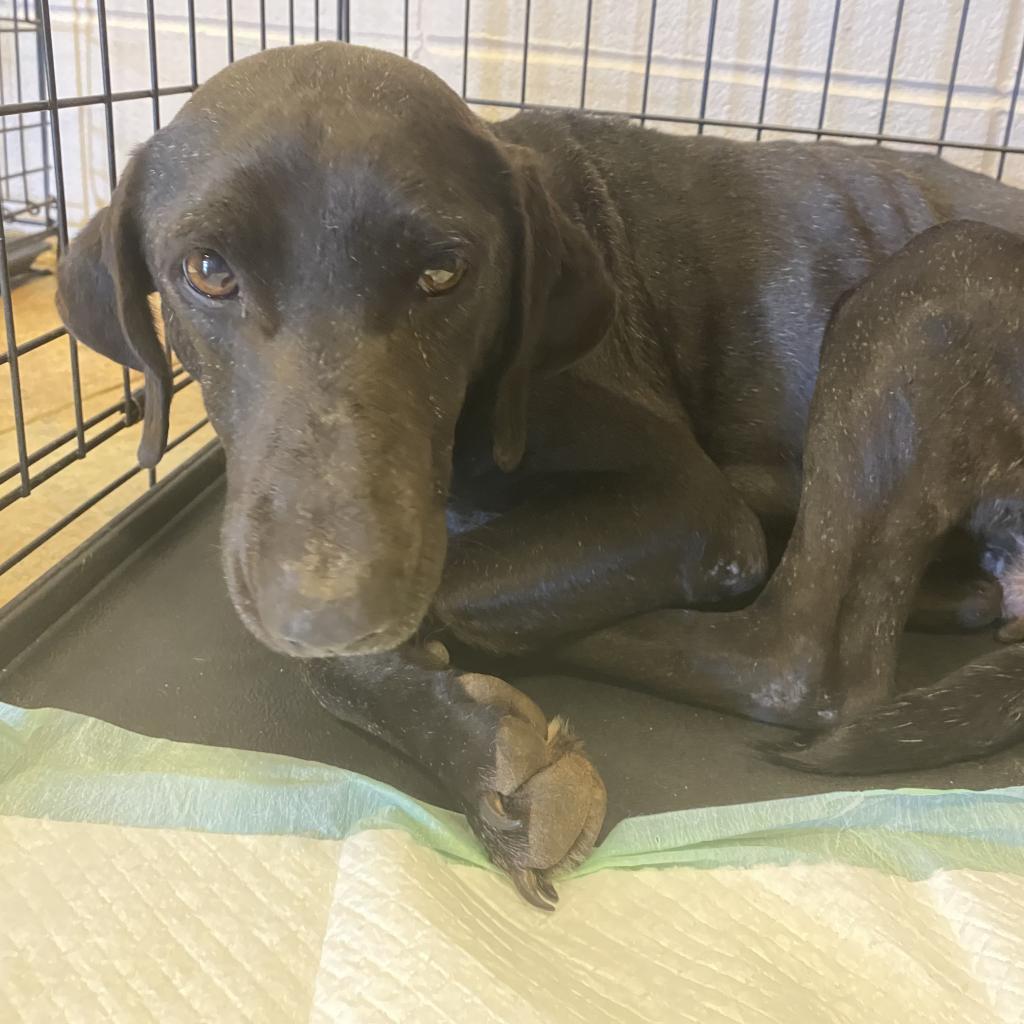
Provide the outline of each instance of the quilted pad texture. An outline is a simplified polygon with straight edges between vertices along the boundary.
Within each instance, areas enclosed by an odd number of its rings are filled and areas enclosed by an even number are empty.
[[[561,888],[560,908],[549,916],[526,906],[484,858],[463,819],[351,772],[273,755],[196,746],[136,735],[96,720],[55,710],[28,711],[0,704],[0,1023],[183,1022],[463,1022],[467,1024],[685,1022],[738,1024],[1024,1024],[1024,790],[838,793],[624,820]]]
[[[343,840],[230,835],[8,818],[0,821],[0,920],[0,1018],[6,1022],[316,1022],[471,1021],[475,1024],[686,1022],[705,1024],[898,1021],[902,1024],[1007,1024],[1024,1020],[1024,877],[956,869],[916,883],[865,868],[824,864],[711,869],[675,868],[599,872],[565,883],[559,912],[544,916],[520,903],[500,876],[451,861],[397,830],[370,830]]]

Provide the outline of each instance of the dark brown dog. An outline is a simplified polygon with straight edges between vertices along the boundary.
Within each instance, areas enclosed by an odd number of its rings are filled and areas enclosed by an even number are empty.
[[[933,158],[870,148],[676,138],[585,115],[526,113],[490,128],[430,72],[391,55],[337,43],[263,52],[217,74],[129,163],[111,203],[80,235],[60,265],[61,311],[70,330],[89,345],[148,374],[143,463],[158,460],[165,440],[170,378],[145,299],[159,291],[168,341],[197,380],[228,457],[228,494],[222,553],[231,594],[247,626],[268,645],[302,659],[326,708],[388,740],[433,770],[461,801],[490,853],[536,904],[553,898],[550,874],[586,855],[601,828],[605,791],[575,739],[504,681],[459,670],[428,636],[503,655],[549,647],[561,662],[678,697],[797,727],[821,726],[888,694],[895,640],[935,540],[968,517],[979,500],[1019,494],[1019,480],[1004,468],[1013,427],[975,418],[975,403],[1003,414],[1018,367],[1004,324],[1020,323],[996,269],[1020,270],[1014,242],[962,228],[937,241],[937,257],[913,247],[843,309],[819,363],[820,342],[835,301],[916,234],[936,223],[965,217],[1024,230],[1024,196]],[[781,546],[795,519],[802,485],[803,505],[785,562],[756,606],[734,615],[667,610],[748,601],[766,581],[770,541]],[[959,300],[972,315],[991,310],[982,351]],[[828,768],[822,746],[793,755]]]

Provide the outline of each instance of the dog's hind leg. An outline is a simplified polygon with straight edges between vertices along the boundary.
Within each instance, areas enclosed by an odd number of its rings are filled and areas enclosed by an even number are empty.
[[[1024,373],[1017,334],[1007,328],[1003,314],[1020,326],[1019,289],[1000,283],[998,274],[1014,265],[986,239],[961,241],[965,250],[922,255],[911,246],[840,308],[826,335],[806,443],[801,505],[793,535],[777,572],[754,604],[743,612],[721,615],[666,611],[641,616],[566,645],[558,654],[563,664],[766,721],[818,727],[885,698],[893,689],[897,647],[918,583],[941,538],[965,519],[977,500],[1020,491],[1024,444]],[[991,262],[991,276],[965,276],[964,268]]]
[[[877,699],[891,687],[897,643],[919,580],[939,539],[964,516],[970,503],[968,488],[958,484],[948,487],[941,449],[915,443],[915,401],[886,385],[886,360],[870,361],[859,367],[834,352],[833,373],[824,365],[808,433],[803,494],[794,533],[778,568],[759,598],[744,611],[721,614],[670,610],[639,616],[560,648],[556,656],[563,665],[654,690],[665,695],[784,725],[819,727],[833,721],[846,699],[850,679],[856,679],[857,699]]]

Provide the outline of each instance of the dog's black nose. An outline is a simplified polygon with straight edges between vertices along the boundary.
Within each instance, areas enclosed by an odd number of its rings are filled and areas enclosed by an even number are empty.
[[[283,651],[297,657],[322,657],[344,653],[375,632],[374,623],[354,621],[336,605],[297,608],[261,602],[261,621],[265,630]]]
[[[294,572],[267,570],[255,587],[254,605],[259,624],[270,643],[280,651],[293,657],[316,658],[371,653],[393,648],[408,638],[418,624],[418,617],[401,596],[403,587],[377,585],[369,581],[328,583],[322,580],[308,579]]]

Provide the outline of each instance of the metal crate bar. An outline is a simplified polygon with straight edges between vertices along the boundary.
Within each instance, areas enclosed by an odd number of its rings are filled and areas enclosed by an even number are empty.
[[[337,40],[348,42],[350,39],[350,26],[349,22],[350,14],[350,5],[348,0],[338,0],[337,27]]]
[[[49,10],[49,0],[39,0],[42,18],[46,95],[48,99],[51,153],[54,165],[58,223],[57,227],[60,252],[65,251],[68,241],[66,203],[60,121],[56,104],[57,93],[51,21]],[[68,349],[74,414],[79,455],[84,455],[86,451],[85,444],[84,419],[79,359],[76,339],[68,333]]]
[[[12,135],[16,134],[22,136],[23,132],[31,128],[38,128],[40,123],[37,122],[27,125],[20,124],[11,126],[5,125],[0,125],[0,134],[7,135]],[[20,122],[24,115],[16,115]],[[19,172],[13,172],[16,174]]]
[[[818,117],[816,139],[821,140],[821,131],[824,126],[825,122],[834,62],[835,52],[842,7],[842,0],[835,0],[828,47],[821,100]]]
[[[26,545],[0,564],[0,575],[4,574],[19,564],[72,523],[141,472],[142,467],[137,465],[118,477],[105,487],[88,498]],[[167,444],[167,452],[172,451],[208,424],[208,420],[203,418]],[[203,451],[207,451],[213,448],[217,442],[211,442]],[[200,452],[197,457],[204,453]]]
[[[182,91],[191,91],[198,87],[198,69],[197,46],[195,0],[187,0],[187,14],[190,73],[191,85],[183,87]]]
[[[6,236],[6,227],[0,219],[0,287],[3,297],[3,307],[11,385],[14,423],[21,481],[19,496],[26,497],[31,493],[23,399],[13,309]]]
[[[580,99],[579,104],[580,109],[585,109],[586,102],[591,39],[593,16],[593,0],[587,0],[586,7],[581,75]]]
[[[113,0],[87,0],[75,18],[95,13],[100,92],[58,97],[53,32],[67,27],[68,10],[62,6],[60,26],[50,23],[50,0],[10,0],[6,14],[0,14],[0,63],[7,62],[14,79],[0,75],[0,258],[0,298],[3,302],[6,343],[0,347],[0,367],[7,366],[12,392],[12,449],[0,474],[0,509],[7,508],[138,421],[141,409],[127,369],[102,409],[85,417],[77,343],[59,323],[41,332],[37,323],[18,336],[17,289],[28,275],[32,246],[55,236],[61,253],[68,242],[68,189],[64,171],[74,163],[62,147],[61,112],[101,107],[108,182],[112,192],[118,179],[118,105],[145,100],[153,130],[160,128],[162,100],[191,94],[202,80],[249,49],[320,38],[352,39],[352,0],[338,0],[321,10],[321,0],[296,5],[295,0],[254,0],[243,9],[232,0],[200,7],[198,29],[196,0],[185,0],[181,14],[159,9],[156,0],[136,5],[140,38],[136,59],[148,72],[148,88],[114,91],[112,72]],[[914,43],[911,18],[927,0],[891,0],[879,59],[878,108],[869,107],[868,120],[846,129],[839,121],[838,63],[843,31],[860,9],[850,0],[820,0],[821,55],[815,73],[821,75],[820,97],[814,95],[806,125],[776,123],[774,96],[781,83],[788,7],[778,0],[760,5],[758,20],[764,27],[750,97],[757,116],[739,117],[714,109],[723,79],[715,59],[727,60],[726,9],[716,0],[692,0],[689,5],[653,0],[644,5],[629,54],[641,86],[623,110],[607,109],[613,102],[591,103],[600,68],[595,52],[611,18],[622,16],[611,0],[571,0],[579,29],[579,79],[563,102],[537,103],[543,80],[537,71],[544,21],[541,6],[525,0],[518,9],[522,28],[511,28],[503,61],[518,81],[510,99],[489,99],[488,77],[475,75],[473,46],[492,48],[487,10],[468,0],[447,13],[446,41],[456,37],[451,72],[463,96],[473,105],[511,112],[522,109],[585,110],[633,119],[643,124],[745,132],[758,140],[767,134],[910,146],[995,156],[988,165],[998,179],[1005,177],[1010,156],[1024,156],[1024,142],[1013,145],[1024,78],[1024,38],[1012,41],[1017,64],[992,137],[955,138],[958,91],[966,91],[969,30],[982,5],[966,0],[945,6],[953,45],[950,67],[935,74],[942,124],[924,138],[891,129],[901,55],[909,56]],[[45,346],[66,341],[73,416],[48,438],[30,439],[22,359]],[[656,45],[659,64],[676,56],[665,51],[674,16],[690,7],[707,19],[698,40],[696,97],[693,110],[669,107],[653,80]],[[80,504],[0,564],[1,575],[141,471],[136,465]],[[408,56],[414,49],[411,0],[380,0],[390,13],[389,32],[401,31],[400,52]],[[159,70],[171,67],[162,16],[187,23],[175,29],[182,48],[182,82],[161,86]],[[435,31],[431,17],[444,7],[419,4],[416,15],[427,38]],[[205,43],[216,32],[214,55],[214,66],[199,66],[199,31]],[[207,425],[205,418],[171,441],[170,450]],[[179,366],[173,376],[176,392],[191,383]],[[75,130],[65,116],[65,132]]]
[[[702,134],[705,126],[708,122],[706,117],[713,62],[713,57],[718,9],[718,0],[712,0],[709,15],[709,19],[700,105],[697,122],[698,134]]]
[[[468,84],[469,54],[470,30],[471,4],[470,0],[465,0],[464,10],[463,31],[463,48],[462,61],[461,94],[464,98],[467,96]]]
[[[765,119],[769,90],[772,61],[774,50],[777,27],[780,0],[773,0],[770,22],[769,35],[765,60],[765,66],[759,108],[758,123],[763,124]],[[760,141],[764,130],[758,127],[756,134],[756,140]]]
[[[763,132],[816,136],[857,141],[928,146],[937,146],[937,139],[823,128],[692,116],[647,113],[646,120],[668,123],[744,130],[756,133],[759,129]],[[555,104],[522,104],[518,102],[470,96],[466,101],[472,105],[516,109],[539,109],[557,111],[570,111],[578,108]],[[943,147],[988,153],[1024,155],[1024,147],[946,140]],[[607,108],[587,108],[590,113],[606,116],[639,120],[642,116],[639,111],[626,111]]]
[[[1008,153],[1011,152],[1010,145],[1013,132],[1018,101],[1021,92],[1022,78],[1024,74],[1024,38],[1022,41],[1011,97],[1003,140],[1002,152],[998,164],[996,176],[997,180],[1002,180],[1005,172],[1005,167]]]
[[[103,432],[100,436],[86,440],[83,450],[75,450],[30,478],[32,489],[51,478],[60,470],[82,458],[101,443],[132,424],[122,420]],[[76,437],[76,431],[70,431],[31,454],[26,460],[29,466],[55,451]],[[122,411],[122,406],[120,402],[85,421],[85,427],[94,426],[115,413]],[[0,498],[0,512],[23,494],[11,492]],[[188,377],[174,384],[173,392],[177,393],[192,383]],[[9,468],[0,475],[0,482],[6,482],[13,474]],[[141,415],[144,403],[141,396],[133,400]]]
[[[13,332],[8,332],[8,351],[0,354],[0,366],[5,365],[19,357],[27,354],[32,351],[67,335],[66,328],[58,327],[20,345],[13,345],[13,354],[10,349],[13,341]]]
[[[106,0],[97,0],[97,26],[101,65],[101,76],[104,93],[107,98],[104,104],[104,122],[108,169],[108,183],[112,194],[118,178],[113,111],[113,103],[111,99],[112,87],[110,71],[109,40],[106,12]],[[122,372],[122,389],[125,422],[129,421],[131,404],[130,379],[128,372],[125,368]]]
[[[34,101],[8,105],[3,111],[4,116],[21,113],[45,112],[78,108],[105,103],[109,100],[116,103],[149,98],[156,98],[186,94],[195,90],[190,84],[181,86],[122,91],[109,96],[98,94],[74,98],[65,97],[52,101]]]
[[[523,42],[521,68],[520,101],[525,105],[527,92],[527,80],[529,65],[530,30],[531,16],[531,0],[525,0]]]
[[[154,133],[159,130],[161,124],[158,63],[154,0],[146,0],[147,37],[150,79],[151,113],[152,125]],[[150,467],[147,472],[149,487],[155,486],[159,480],[156,467]],[[229,50],[231,47],[231,34],[229,29]]]
[[[17,4],[16,0],[13,4],[14,49],[15,71],[15,92],[18,102],[24,101],[21,61],[21,35]],[[26,150],[25,124],[24,115],[17,115],[19,138],[22,155]],[[29,199],[29,185],[26,174],[23,180],[23,198],[27,204]],[[7,137],[5,132],[4,144],[5,168],[9,166],[7,162]],[[0,75],[0,95],[2,95],[3,80]],[[5,98],[2,102],[6,104]]]
[[[881,143],[887,117],[892,86],[903,20],[905,0],[898,0],[889,56],[877,133],[881,137],[876,140]]]
[[[70,430],[55,437],[24,459],[19,459],[17,465],[11,466],[0,472],[0,483],[5,483],[21,470],[32,467],[38,462],[57,451],[76,437],[76,431]],[[130,395],[131,411],[118,425],[118,431],[137,423],[142,414],[144,406],[143,395]],[[120,401],[84,420],[84,428],[88,430],[117,414],[124,412],[124,404]],[[191,378],[187,377],[182,378],[184,371],[179,369],[173,376],[176,382],[173,389],[176,394],[191,383]],[[30,481],[33,487],[52,477],[51,467],[47,467],[44,473],[32,477]],[[83,457],[80,453],[76,452],[71,454],[64,466]],[[6,508],[11,502],[0,499],[0,510]],[[86,450],[91,451],[96,445],[86,440]]]
[[[942,142],[946,137],[954,97],[962,50],[970,9],[970,0],[963,0],[959,22],[957,36],[945,100],[941,125],[939,135],[940,142],[937,148],[937,153],[941,155],[944,147]]]
[[[652,0],[650,8],[645,58],[645,67],[640,110],[641,111],[640,124],[646,124],[649,96],[649,91],[657,17],[657,0]]]
[[[71,430],[60,435],[38,449],[30,453],[20,464],[9,467],[0,473],[0,484],[6,483],[27,466],[31,466],[75,439],[75,431]],[[123,405],[119,401],[85,420],[86,431],[90,429],[122,411]],[[33,485],[39,482],[38,478],[33,480]],[[1,509],[7,505],[0,505]]]

